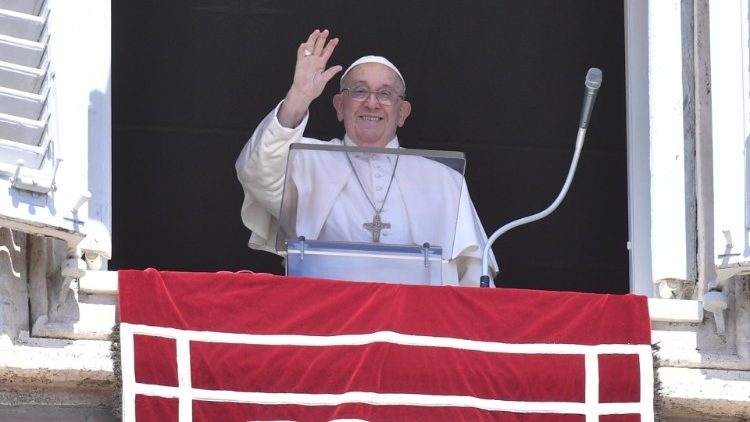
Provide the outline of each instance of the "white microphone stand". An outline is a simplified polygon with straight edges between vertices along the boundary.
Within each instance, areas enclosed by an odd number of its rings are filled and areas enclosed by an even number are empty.
[[[503,234],[516,227],[542,219],[552,213],[559,205],[565,197],[572,182],[583,145],[588,125],[590,114],[599,88],[602,80],[602,74],[599,69],[593,68],[587,73],[586,82],[586,93],[573,158],[564,184],[561,191],[553,203],[544,210],[540,212],[511,222],[501,227],[491,235],[484,249],[482,261],[482,275],[480,279],[480,287],[489,287],[489,256],[493,243]]]

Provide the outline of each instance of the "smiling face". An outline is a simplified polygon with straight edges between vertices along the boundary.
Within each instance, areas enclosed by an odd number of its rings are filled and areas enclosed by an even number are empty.
[[[397,128],[403,125],[411,110],[411,103],[399,98],[393,105],[383,105],[379,103],[376,95],[371,95],[364,101],[353,100],[347,91],[334,96],[333,103],[337,113],[338,120],[344,122],[346,132],[356,145],[370,147],[385,147],[387,143],[393,139]],[[401,94],[404,90],[401,81],[395,72],[385,65],[378,63],[363,63],[353,68],[346,76],[342,86],[350,90],[361,87],[373,92],[388,90]]]

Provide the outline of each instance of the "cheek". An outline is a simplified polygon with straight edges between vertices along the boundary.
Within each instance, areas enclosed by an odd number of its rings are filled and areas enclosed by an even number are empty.
[[[343,103],[339,113],[340,119],[340,120],[351,119],[352,119],[354,115],[355,109],[354,105],[350,104],[345,105]]]

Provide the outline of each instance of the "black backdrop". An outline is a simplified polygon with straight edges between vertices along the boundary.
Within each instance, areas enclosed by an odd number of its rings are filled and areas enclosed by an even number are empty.
[[[592,65],[603,69],[604,79],[574,184],[560,208],[547,219],[509,231],[493,247],[502,269],[497,284],[513,287],[622,293],[628,289],[624,41],[623,2],[590,0],[379,1],[366,3],[353,1],[130,0],[113,2],[113,254],[110,269],[155,267],[162,270],[209,271],[250,269],[261,272],[282,273],[280,257],[246,248],[249,233],[239,219],[242,191],[234,173],[233,162],[254,127],[286,93],[291,81],[297,45],[315,28],[329,28],[341,41],[330,63],[346,66],[362,54],[381,54],[394,61],[405,77],[414,112],[398,135],[405,147],[460,150],[467,153],[467,183],[488,235],[507,222],[545,209],[559,193],[572,156],[586,72]],[[308,135],[326,139],[343,135],[330,102],[337,84],[332,84],[312,107]]]

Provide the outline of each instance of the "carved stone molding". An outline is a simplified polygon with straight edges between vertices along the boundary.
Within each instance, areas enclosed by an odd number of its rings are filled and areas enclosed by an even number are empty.
[[[80,339],[107,339],[115,322],[116,316],[116,296],[78,291],[79,280],[86,275],[85,263],[68,249],[66,242],[53,238],[37,236],[29,236],[29,301],[31,305],[31,336],[37,337]]]

